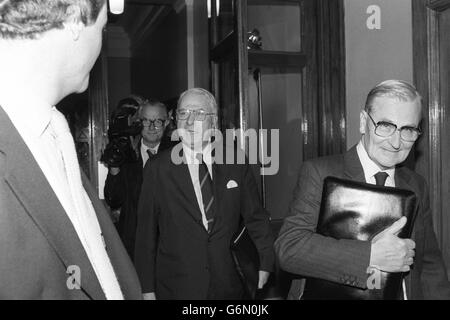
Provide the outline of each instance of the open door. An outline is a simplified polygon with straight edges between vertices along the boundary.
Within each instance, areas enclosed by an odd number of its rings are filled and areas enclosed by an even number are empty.
[[[256,137],[258,164],[254,165],[254,173],[257,178],[263,204],[273,219],[281,219],[286,216],[296,182],[299,167],[304,160],[323,155],[345,152],[345,65],[343,0],[222,0],[209,2],[211,6],[210,33],[210,55],[212,75],[212,87],[219,104],[221,129],[240,129],[248,134],[239,136],[241,146],[252,156],[245,137]]]

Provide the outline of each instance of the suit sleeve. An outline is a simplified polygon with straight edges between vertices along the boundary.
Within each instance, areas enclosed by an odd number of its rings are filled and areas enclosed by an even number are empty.
[[[424,181],[425,188],[423,198],[424,199],[423,204],[424,209],[423,211],[424,241],[423,270],[422,268],[421,279],[424,297],[426,299],[441,299],[450,300],[450,284],[448,280],[445,266],[440,249],[439,249],[434,230],[428,192],[425,182]]]
[[[275,254],[274,255],[273,244],[274,240],[270,226],[270,217],[268,213],[261,205],[255,180],[250,168],[249,165],[244,165],[243,180],[241,195],[241,210],[244,222],[253,241],[258,251],[260,260],[260,270],[266,271],[270,272],[274,270]]]
[[[127,187],[125,179],[125,168],[121,168],[120,172],[116,175],[111,175],[113,174],[108,173],[107,178],[105,183],[104,192],[105,200],[109,207],[113,209],[117,209],[121,207],[125,200],[126,189]]]
[[[350,240],[339,240],[316,233],[316,229],[319,215],[323,183],[323,179],[317,167],[311,162],[305,162],[301,167],[294,193],[294,197],[290,205],[288,216],[285,220],[275,244],[275,249],[281,268],[289,272],[303,276],[323,279],[339,283],[346,282],[356,287],[365,288],[368,276],[366,272],[370,262],[371,243],[366,241]]]
[[[155,292],[155,274],[156,254],[158,237],[157,233],[158,217],[160,211],[157,201],[155,185],[158,185],[157,180],[157,163],[153,162],[151,166],[146,164],[143,175],[143,182],[138,204],[137,217],[137,225],[135,249],[135,267],[141,283],[143,293]]]

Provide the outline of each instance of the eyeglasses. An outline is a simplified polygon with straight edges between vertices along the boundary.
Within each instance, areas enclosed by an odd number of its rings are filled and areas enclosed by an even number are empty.
[[[368,112],[367,114],[373,123],[375,127],[374,133],[381,137],[389,137],[393,135],[397,130],[400,132],[400,136],[402,140],[409,142],[415,142],[422,133],[420,129],[415,127],[407,126],[401,127],[399,130],[396,124],[384,121],[375,122]]]
[[[159,128],[163,127],[164,124],[166,120],[162,119],[158,119],[152,120],[144,118],[141,118],[140,120],[142,125],[145,127],[150,127],[152,124],[155,128]]]
[[[190,116],[192,113],[194,116],[194,120],[199,121],[204,121],[206,118],[206,116],[213,115],[215,115],[215,113],[208,113],[202,109],[198,110],[180,109],[182,110],[177,110],[176,115],[177,113],[177,119],[180,120],[187,120]]]

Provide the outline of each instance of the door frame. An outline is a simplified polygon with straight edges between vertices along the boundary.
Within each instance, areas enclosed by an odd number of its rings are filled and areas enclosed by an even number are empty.
[[[443,167],[441,163],[442,150],[441,141],[442,136],[449,133],[443,132],[442,124],[445,119],[442,110],[441,101],[441,86],[446,84],[441,84],[439,37],[440,30],[439,23],[439,14],[450,7],[450,0],[412,0],[413,26],[413,58],[414,82],[423,99],[423,126],[424,132],[423,136],[418,142],[416,149],[417,156],[416,171],[424,176],[429,186],[430,202],[434,226],[439,246],[443,248],[447,245],[445,237],[450,231],[449,219],[444,215],[443,200],[447,195],[443,195],[441,188],[443,182]],[[443,250],[444,257],[447,262],[447,268],[450,272],[449,262],[450,256]]]

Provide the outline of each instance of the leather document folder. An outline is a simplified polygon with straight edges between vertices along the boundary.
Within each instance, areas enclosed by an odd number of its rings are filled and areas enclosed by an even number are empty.
[[[370,241],[379,233],[403,216],[407,216],[407,223],[397,236],[408,239],[411,235],[412,227],[418,208],[418,200],[414,192],[397,188],[379,186],[331,177],[327,177],[324,182],[320,212],[317,228],[319,234],[337,239],[350,239],[366,241]],[[402,295],[402,280],[405,273],[389,273],[378,271],[377,277],[379,277],[377,285],[370,288],[363,289],[347,284],[312,278],[307,278],[302,299],[307,300],[331,299],[336,300],[391,300],[400,299]]]

